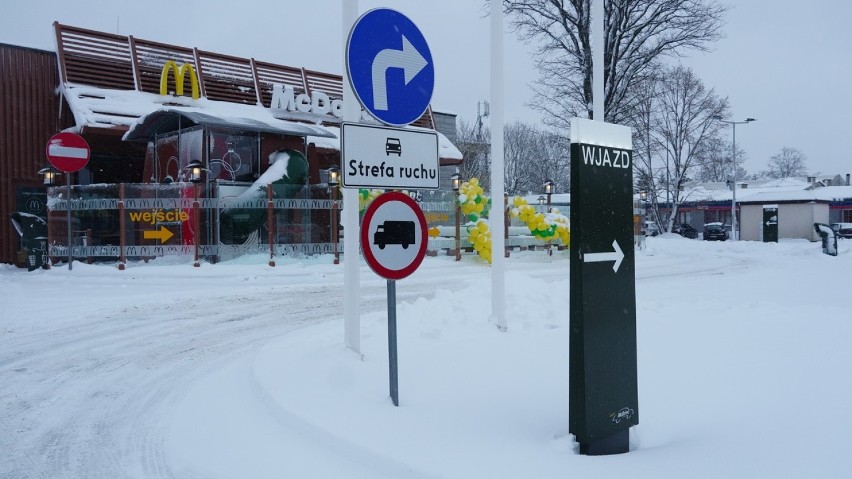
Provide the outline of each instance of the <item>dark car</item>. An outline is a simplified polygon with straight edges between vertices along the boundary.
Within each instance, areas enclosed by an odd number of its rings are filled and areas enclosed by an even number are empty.
[[[644,232],[645,236],[656,236],[660,234],[660,230],[656,223],[647,220],[644,224]]]
[[[830,227],[834,230],[838,237],[843,238],[852,239],[852,223],[833,223]]]
[[[676,224],[672,226],[672,232],[680,235],[686,238],[694,239],[698,237],[698,231],[690,224],[683,223],[681,224]]]
[[[728,234],[723,224],[721,223],[709,223],[704,225],[703,240],[719,240],[724,241],[728,239]]]

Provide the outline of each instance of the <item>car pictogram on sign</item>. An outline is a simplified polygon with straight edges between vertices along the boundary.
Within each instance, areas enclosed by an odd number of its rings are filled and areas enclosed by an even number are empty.
[[[388,156],[392,153],[396,154],[397,156],[401,156],[402,151],[401,150],[401,141],[397,138],[387,138],[385,148],[386,152],[386,156]]]

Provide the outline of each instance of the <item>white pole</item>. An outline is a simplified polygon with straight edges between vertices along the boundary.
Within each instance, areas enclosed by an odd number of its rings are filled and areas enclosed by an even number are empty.
[[[359,244],[359,213],[358,190],[353,188],[343,188],[343,198],[344,208],[343,213],[344,237],[344,299],[343,303],[344,321],[344,333],[345,347],[360,354],[360,322],[359,305],[360,289],[359,266],[360,261]],[[345,47],[347,43],[350,31],[358,16],[358,0],[341,0],[342,10],[343,67],[343,95],[344,121],[356,122],[360,120],[360,107],[349,82],[345,56]],[[341,172],[344,166],[340,164]]]
[[[593,119],[597,121],[605,121],[604,112],[604,23],[605,16],[603,0],[593,0],[591,20],[591,28],[592,60],[593,64],[592,69],[593,73],[592,80],[593,106]]]
[[[491,186],[492,204],[490,212],[490,220],[492,243],[492,315],[498,328],[504,332],[507,328],[505,313],[505,245],[504,232],[505,224],[503,208],[504,198],[504,135],[503,35],[503,22],[502,1],[492,0],[491,5],[491,168]]]
[[[737,241],[737,229],[736,206],[736,174],[737,170],[736,161],[736,126],[737,122],[733,121],[732,124],[732,143],[733,147],[732,162],[732,172],[731,176],[732,182],[732,204],[731,208],[732,218],[732,228],[731,237],[732,241]]]

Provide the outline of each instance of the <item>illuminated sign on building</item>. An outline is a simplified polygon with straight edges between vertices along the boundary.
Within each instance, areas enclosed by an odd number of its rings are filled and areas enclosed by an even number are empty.
[[[168,78],[170,72],[174,72],[175,94],[178,96],[183,96],[185,76],[188,72],[190,80],[192,97],[194,99],[200,99],[198,78],[194,68],[191,64],[185,63],[179,66],[174,61],[170,60],[164,64],[161,74],[160,85],[160,95],[168,95]]]

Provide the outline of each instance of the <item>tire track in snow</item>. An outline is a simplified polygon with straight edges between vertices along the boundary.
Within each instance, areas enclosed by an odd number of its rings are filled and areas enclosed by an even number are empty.
[[[0,401],[6,429],[13,432],[3,435],[15,444],[5,451],[17,451],[7,466],[11,477],[171,477],[160,453],[155,452],[160,442],[149,440],[146,447],[136,443],[150,425],[157,422],[158,407],[181,393],[186,377],[195,377],[194,370],[212,367],[217,361],[251,345],[334,314],[328,312],[290,320],[293,309],[284,298],[270,298],[268,287],[258,292],[213,299],[207,304],[195,304],[193,314],[139,323],[140,311],[118,312],[105,320],[92,319],[86,332],[79,332],[79,323],[70,324],[66,330],[50,328],[39,349],[28,343],[39,342],[33,337],[25,338],[22,345],[13,344],[4,360],[0,374],[11,379],[0,386]],[[327,288],[301,288],[300,294],[304,299],[328,294]],[[127,455],[144,457],[142,465],[132,465]],[[323,306],[332,311],[340,303],[323,299]],[[25,370],[26,374],[16,373],[11,368]]]

